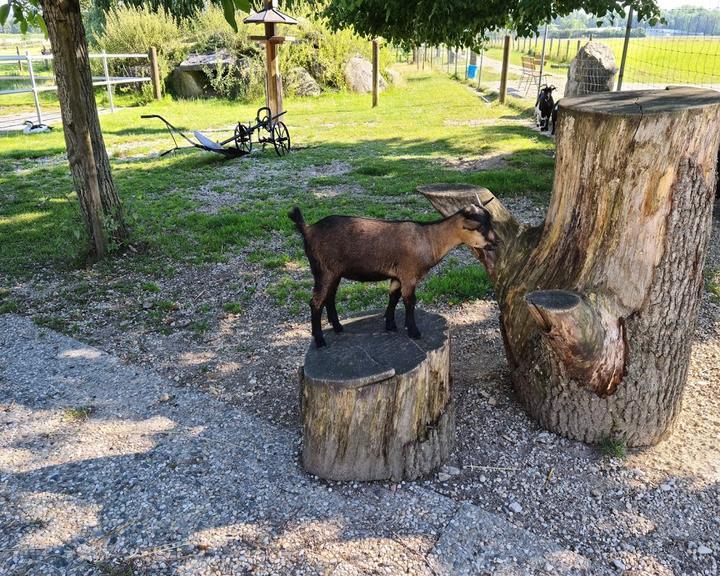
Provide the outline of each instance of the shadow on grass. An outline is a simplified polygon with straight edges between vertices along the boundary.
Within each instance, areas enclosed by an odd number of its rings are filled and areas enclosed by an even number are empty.
[[[275,231],[287,236],[294,233],[286,214],[293,205],[300,205],[310,222],[332,213],[406,219],[435,219],[436,213],[414,190],[418,185],[441,182],[475,184],[487,187],[500,196],[530,195],[539,202],[546,202],[552,179],[553,163],[543,143],[530,129],[520,126],[479,126],[475,137],[469,141],[467,126],[461,137],[455,137],[451,126],[446,137],[434,140],[393,138],[367,139],[352,144],[332,142],[319,144],[279,159],[271,149],[232,161],[204,151],[183,151],[164,156],[113,162],[113,174],[133,233],[132,242],[148,244],[156,254],[184,260],[201,261],[220,259],[231,249],[248,245],[249,241],[267,239]],[[65,166],[31,166],[25,169],[0,174],[0,243],[4,247],[0,263],[10,276],[30,274],[38,264],[66,265],[76,261],[87,241],[68,170]],[[534,146],[516,148],[510,168],[465,173],[444,164],[443,159],[477,154],[523,140],[533,142]],[[307,192],[326,168],[333,177],[329,183],[358,185],[365,193],[322,198]],[[23,159],[62,152],[52,147],[35,149]],[[348,165],[340,174],[331,174],[336,162]],[[217,206],[206,207],[203,203],[208,193]],[[1,154],[0,159],[15,158],[17,150]],[[151,129],[141,128],[139,134],[156,133]]]

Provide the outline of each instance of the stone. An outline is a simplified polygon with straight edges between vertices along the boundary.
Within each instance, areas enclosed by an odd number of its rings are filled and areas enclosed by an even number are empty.
[[[517,502],[513,502],[508,506],[511,511],[518,514],[522,512],[522,506]]]
[[[171,82],[174,94],[179,97],[193,99],[202,97],[204,93],[204,86],[206,79],[204,75],[201,71],[189,70],[182,70],[176,68],[171,75]]]
[[[613,91],[617,67],[612,49],[608,46],[599,42],[591,41],[582,47],[571,63],[568,72],[568,79],[565,89],[564,97],[570,97],[596,93]]]
[[[290,93],[300,96],[319,96],[321,93],[321,87],[308,71],[301,67],[295,67],[286,74],[284,81],[286,90]]]
[[[387,68],[385,71],[385,75],[391,85],[396,86],[401,86],[405,84],[405,80],[402,74],[397,70],[393,68]]]
[[[612,560],[612,563],[615,568],[621,571],[622,571],[626,570],[626,566],[622,560],[617,558]]]
[[[708,555],[713,553],[713,550],[708,547],[704,545],[700,545],[697,549],[697,553],[700,555]]]
[[[357,93],[368,93],[372,91],[372,64],[364,58],[356,56],[347,61],[344,72],[346,82],[350,90]],[[381,74],[379,80],[379,91],[386,90],[387,84]]]

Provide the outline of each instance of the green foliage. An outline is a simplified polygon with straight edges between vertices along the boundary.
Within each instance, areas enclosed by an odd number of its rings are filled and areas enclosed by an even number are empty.
[[[164,78],[184,58],[185,50],[182,40],[182,28],[170,12],[161,7],[156,10],[147,5],[133,6],[120,5],[111,9],[105,16],[105,23],[103,31],[95,40],[98,49],[110,53],[147,53],[151,46],[156,47],[159,57],[160,75]],[[147,66],[147,60],[134,60],[110,61],[111,73],[126,75],[136,75],[127,70],[119,71],[116,66],[132,67]],[[147,83],[144,88],[149,91],[151,88]]]
[[[296,67],[303,67],[316,79],[321,86],[337,89],[344,89],[346,85],[344,74],[345,65],[350,58],[356,55],[371,59],[371,43],[350,29],[332,30],[327,21],[305,3],[295,3],[293,7],[293,15],[298,21],[298,25],[291,33],[297,38],[297,42],[283,48],[280,53],[280,68],[285,73]],[[383,71],[394,61],[391,53],[385,46],[380,49],[380,70]]]
[[[714,269],[707,272],[706,277],[706,287],[711,299],[716,303],[720,304],[720,267]]]
[[[633,5],[640,19],[652,22],[659,20],[660,12],[656,0],[571,0],[559,3],[551,0],[498,0],[487,2],[469,2],[465,0],[433,0],[429,1],[385,0],[332,0],[325,6],[324,0],[319,0],[315,3],[324,8],[324,13],[336,29],[353,28],[359,33],[370,37],[381,36],[394,43],[402,43],[406,45],[418,45],[423,42],[473,47],[477,37],[494,30],[510,28],[522,35],[537,31],[539,25],[556,17],[569,14],[578,8],[597,15],[609,13],[623,14],[626,4]]]
[[[63,413],[63,420],[70,422],[83,422],[89,419],[95,411],[94,407],[90,406],[79,406],[77,407],[70,407],[65,409]]]
[[[602,454],[607,457],[621,459],[625,457],[627,452],[627,444],[625,439],[607,436],[603,439],[599,447]]]

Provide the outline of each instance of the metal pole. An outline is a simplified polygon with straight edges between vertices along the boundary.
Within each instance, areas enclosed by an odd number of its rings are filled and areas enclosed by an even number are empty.
[[[621,58],[621,63],[619,72],[618,79],[617,91],[621,91],[623,80],[627,54],[629,43],[632,25],[633,15],[633,9],[631,6],[629,9],[625,35],[622,55]]]
[[[28,70],[30,77],[34,101],[37,116],[38,124],[42,124],[43,121],[39,101],[32,61],[29,56],[29,52],[25,51],[25,56],[28,66]]]
[[[500,85],[499,101],[502,105],[505,103],[507,87],[507,80],[509,64],[510,48],[510,36],[506,34],[504,38],[503,53],[502,67]]]
[[[484,48],[482,48],[480,58],[478,73],[478,89],[480,88],[481,82],[482,69],[484,53]]]
[[[106,82],[107,93],[108,93],[109,104],[111,112],[114,112],[114,106],[112,89],[112,85],[110,81],[108,65],[106,52],[103,52],[102,55],[103,68]]]
[[[548,26],[549,25],[545,24],[543,36],[542,49],[541,56],[540,69],[540,73],[538,81],[538,90],[537,95],[540,91],[540,86],[542,82],[543,76],[545,56],[545,52],[547,36]]]

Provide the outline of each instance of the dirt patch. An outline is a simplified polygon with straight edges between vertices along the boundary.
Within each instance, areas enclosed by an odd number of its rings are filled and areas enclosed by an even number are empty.
[[[463,172],[473,172],[494,169],[501,169],[507,167],[509,163],[508,159],[513,155],[509,153],[493,152],[473,158],[446,158],[439,160],[439,164],[445,168],[449,168]]]

